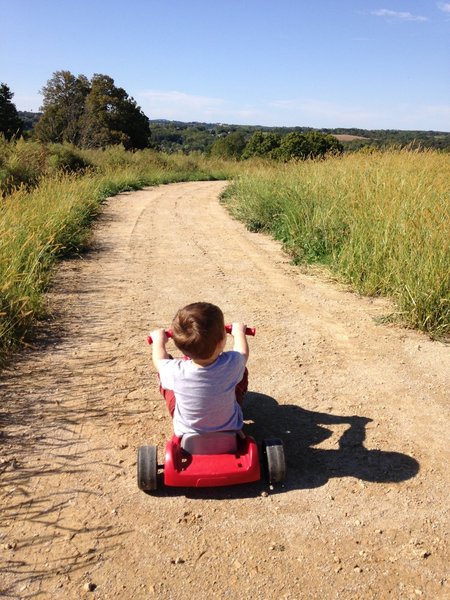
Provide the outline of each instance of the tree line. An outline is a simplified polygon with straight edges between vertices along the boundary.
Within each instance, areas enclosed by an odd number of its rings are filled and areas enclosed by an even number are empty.
[[[90,80],[84,75],[75,76],[69,71],[60,70],[54,73],[41,90],[43,98],[41,113],[18,112],[12,100],[13,94],[5,82],[0,84],[0,132],[7,140],[24,135],[45,143],[68,143],[81,148],[104,148],[111,145],[120,145],[129,150],[149,148],[165,152],[198,152],[208,155],[239,160],[258,157],[284,161],[324,156],[329,153],[359,150],[363,148],[410,147],[450,150],[450,132],[421,131],[342,129],[325,129],[319,130],[307,127],[265,127],[156,120],[150,121],[136,102],[124,89],[116,86],[113,79],[108,75],[94,74]]]
[[[414,149],[430,148],[439,150],[450,151],[450,132],[410,130],[367,130],[356,128],[325,128],[320,130],[308,127],[272,127],[193,122],[185,122],[162,120],[150,120],[152,134],[151,144],[155,149],[169,153],[176,152],[188,153],[198,151],[209,155],[214,147],[220,151],[225,142],[216,143],[221,138],[232,136],[229,144],[232,155],[242,144],[242,136],[247,144],[254,134],[258,134],[251,144],[263,145],[255,154],[274,157],[275,146],[290,134],[297,134],[289,138],[290,142],[297,139],[304,141],[297,135],[302,134],[308,139],[311,133],[319,133],[325,136],[332,136],[339,140],[345,153],[364,149],[385,149],[394,147],[401,148],[408,147]],[[245,158],[249,153],[250,147],[248,152],[242,152]]]

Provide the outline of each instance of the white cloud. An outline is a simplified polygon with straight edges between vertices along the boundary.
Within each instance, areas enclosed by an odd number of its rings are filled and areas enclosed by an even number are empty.
[[[394,11],[387,9],[379,9],[371,11],[372,15],[385,18],[406,21],[428,21],[427,17],[416,15],[414,15],[409,12]]]
[[[284,122],[288,125],[297,125],[317,127],[359,127],[364,128],[371,127],[366,123],[374,123],[382,117],[377,111],[357,106],[344,106],[330,102],[311,98],[304,98],[302,99],[280,100],[272,103],[271,105],[275,110],[279,110],[278,115],[283,116]]]
[[[450,105],[430,105],[428,106],[424,106],[421,112],[426,114],[434,118],[436,117],[442,121],[444,127],[444,131],[450,131]]]
[[[165,119],[186,122],[192,121],[249,125],[284,126],[305,126],[321,128],[356,127],[363,129],[409,129],[450,131],[450,105],[424,105],[420,106],[393,104],[385,105],[377,104],[365,105],[361,104],[347,105],[314,98],[302,97],[278,100],[270,102],[263,100],[253,105],[240,104],[238,99],[229,100],[210,96],[193,95],[178,91],[148,90],[135,95],[136,100],[150,119]]]
[[[268,116],[261,109],[246,105],[237,104],[221,98],[188,94],[180,91],[147,90],[136,94],[135,98],[144,112],[151,119],[159,119],[178,120],[184,122],[194,121],[205,122],[217,122],[233,124],[242,124],[263,123]]]
[[[30,95],[14,94],[12,101],[16,105],[17,110],[24,111],[37,112],[41,106],[43,100],[41,96],[35,95]]]
[[[450,131],[450,105],[421,105],[393,104],[388,106],[373,105],[369,106],[353,105],[345,105],[309,98],[280,100],[271,104],[271,120],[289,126],[303,126],[335,128],[340,127],[346,128],[357,127],[363,129],[407,129]]]
[[[223,99],[213,97],[193,95],[177,91],[148,90],[138,93],[136,98],[145,113],[149,115],[149,118],[161,118],[173,120],[192,120],[207,121],[224,110],[225,102]]]
[[[438,8],[442,11],[450,14],[450,3],[438,3]]]

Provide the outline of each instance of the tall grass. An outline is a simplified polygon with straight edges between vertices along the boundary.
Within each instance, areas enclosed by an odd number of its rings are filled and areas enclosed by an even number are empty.
[[[285,165],[257,161],[240,163],[206,159],[199,155],[166,155],[148,150],[131,153],[118,146],[102,151],[82,151],[62,145],[43,147],[33,143],[7,143],[0,141],[0,212],[0,360],[27,335],[35,319],[44,313],[43,294],[48,285],[53,266],[58,257],[83,250],[89,240],[89,228],[104,199],[122,191],[177,181],[235,178],[226,197],[230,210],[253,230],[266,230],[282,241],[296,262],[322,262],[361,293],[387,295],[396,301],[398,315],[407,323],[438,337],[450,334],[450,261],[449,166],[448,155],[432,152],[393,151],[382,153],[348,155],[315,162],[311,161]]]
[[[450,332],[450,162],[447,155],[432,151],[389,151],[369,154],[361,153],[276,167],[265,164],[238,177],[226,198],[231,211],[251,229],[268,231],[281,241],[297,262],[326,264],[332,271],[363,294],[388,296],[396,302],[396,316],[407,324],[436,336],[446,337]]]
[[[167,156],[150,151],[130,153],[119,147],[110,148],[104,151],[83,152],[68,148],[44,148],[32,143],[28,146],[21,143],[15,148],[7,148],[7,160],[3,162],[4,172],[9,169],[6,179],[11,186],[13,171],[11,167],[18,164],[28,151],[33,174],[25,180],[26,170],[17,170],[16,188],[0,199],[0,364],[9,351],[25,338],[31,326],[44,311],[43,294],[48,285],[55,260],[60,256],[82,251],[88,242],[90,223],[98,212],[104,199],[122,191],[139,189],[145,186],[181,181],[222,178],[228,178],[233,167],[222,161],[208,162],[201,157]],[[65,167],[69,163],[83,166],[81,170]]]

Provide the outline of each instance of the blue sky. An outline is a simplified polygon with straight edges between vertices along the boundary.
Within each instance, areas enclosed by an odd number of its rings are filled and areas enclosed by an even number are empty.
[[[450,131],[450,2],[403,0],[39,0],[0,0],[0,81],[6,83],[14,94],[13,100],[19,110],[37,110],[43,101],[39,92],[56,70],[67,70],[90,77],[96,72],[108,75],[134,99],[149,118],[275,126],[348,127],[383,129],[409,129]]]

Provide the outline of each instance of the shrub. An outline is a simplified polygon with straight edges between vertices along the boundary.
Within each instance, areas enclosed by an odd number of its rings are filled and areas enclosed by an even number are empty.
[[[62,171],[70,173],[80,172],[85,170],[92,165],[81,153],[79,150],[69,144],[50,144],[48,147],[48,164],[50,172]]]
[[[43,145],[37,142],[27,142],[20,138],[19,140],[10,142],[10,148],[3,166],[4,175],[2,180],[1,189],[2,194],[4,195],[21,186],[25,186],[28,189],[36,185],[46,170],[47,164],[47,150]]]

